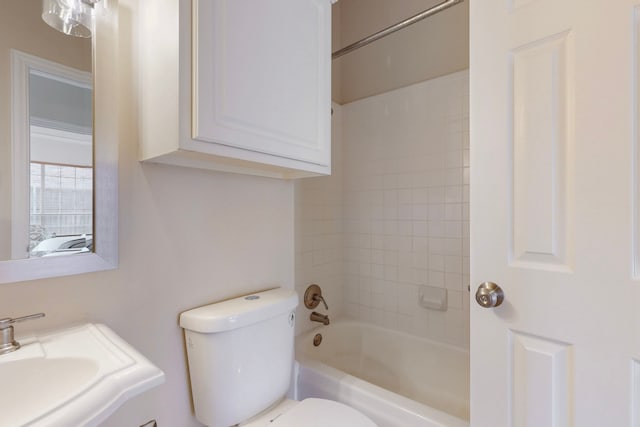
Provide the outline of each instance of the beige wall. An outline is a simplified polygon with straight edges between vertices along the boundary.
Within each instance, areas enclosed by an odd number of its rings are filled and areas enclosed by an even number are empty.
[[[137,159],[137,140],[135,96],[135,71],[127,62],[138,55],[135,50],[136,40],[132,35],[130,5],[135,7],[137,0],[121,0],[121,25],[123,38],[121,44],[121,127],[119,178],[119,215],[120,266],[113,271],[6,285],[0,285],[0,317],[15,316],[42,311],[48,313],[46,318],[17,326],[17,335],[84,322],[100,322],[108,325],[166,373],[166,383],[128,402],[102,425],[109,427],[136,427],[154,417],[162,427],[182,427],[199,426],[192,413],[182,330],[178,326],[179,312],[214,301],[278,285],[293,288],[294,254],[293,225],[293,182],[140,163]]]
[[[91,71],[91,40],[68,37],[51,28],[41,20],[42,0],[3,0],[0,16],[0,260],[10,259],[11,227],[11,163],[12,159],[11,144],[11,71],[10,52],[11,48],[84,71]]]
[[[338,78],[334,77],[334,101],[342,104],[468,68],[469,35],[468,26],[468,0],[449,9],[333,61],[334,65],[334,73],[339,72]],[[334,50],[359,40],[441,2],[441,0],[341,0],[332,7],[339,9],[339,37],[334,37]]]

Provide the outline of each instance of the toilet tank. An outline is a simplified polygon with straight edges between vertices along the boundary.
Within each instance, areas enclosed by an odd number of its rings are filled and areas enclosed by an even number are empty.
[[[212,427],[229,427],[253,417],[282,398],[289,388],[294,356],[294,339],[295,309],[299,301],[294,290],[278,288],[208,305],[183,312],[180,316],[180,326],[184,328],[192,393],[196,418],[205,425]]]

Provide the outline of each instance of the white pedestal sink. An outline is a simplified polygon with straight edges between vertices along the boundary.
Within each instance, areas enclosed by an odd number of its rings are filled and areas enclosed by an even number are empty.
[[[0,375],[3,385],[0,389],[0,426],[55,427],[72,427],[96,426],[103,421],[128,399],[164,382],[164,373],[156,367],[107,327],[103,325],[88,324],[45,335],[21,340],[22,349],[0,356]]]

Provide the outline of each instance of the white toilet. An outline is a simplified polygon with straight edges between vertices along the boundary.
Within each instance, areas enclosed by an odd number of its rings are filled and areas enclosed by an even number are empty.
[[[196,418],[208,427],[228,427],[237,425],[248,427],[375,427],[375,423],[356,410],[338,402],[312,398],[298,402],[284,398],[289,387],[294,358],[294,337],[295,309],[298,303],[297,294],[292,290],[278,288],[201,307],[184,312],[180,317],[180,324],[185,330],[192,393]]]

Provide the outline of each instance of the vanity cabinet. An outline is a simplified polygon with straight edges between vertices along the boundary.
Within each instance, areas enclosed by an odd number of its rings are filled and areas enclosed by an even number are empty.
[[[331,146],[330,141],[331,99],[331,0],[156,0],[141,2],[137,28],[140,39],[138,54],[140,78],[140,160],[146,161],[282,178],[296,178],[330,173]]]

